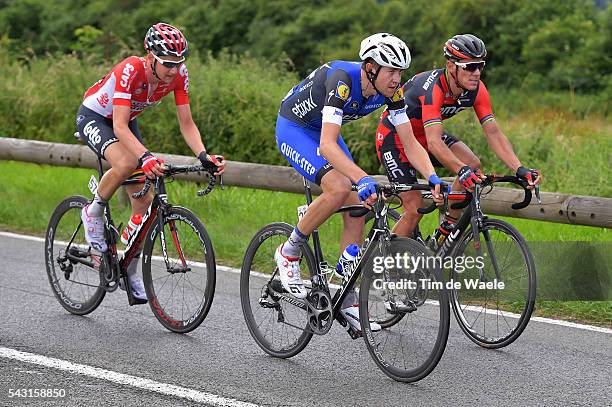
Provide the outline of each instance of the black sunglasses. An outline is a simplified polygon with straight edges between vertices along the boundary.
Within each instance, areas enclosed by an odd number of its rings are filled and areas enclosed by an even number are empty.
[[[479,61],[475,62],[470,62],[464,63],[458,62],[454,62],[455,64],[456,65],[467,71],[471,72],[475,72],[477,69],[482,72],[485,66],[485,61]]]

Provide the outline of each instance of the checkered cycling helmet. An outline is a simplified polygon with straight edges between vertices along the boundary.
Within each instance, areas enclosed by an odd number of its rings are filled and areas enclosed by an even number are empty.
[[[175,27],[164,23],[157,23],[149,28],[145,36],[144,43],[144,47],[146,51],[151,52],[158,56],[165,56],[186,57],[188,53],[188,44],[186,39],[182,32]]]
[[[364,39],[361,43],[359,55],[362,61],[371,58],[377,63],[382,66],[399,69],[406,69],[409,67],[411,60],[410,52],[406,44],[400,39],[392,34],[384,33],[377,33]]]
[[[455,35],[446,42],[444,48],[444,54],[447,59],[458,61],[465,59],[472,59],[485,58],[487,54],[485,45],[483,41],[477,37],[471,34],[462,34],[460,35]]]

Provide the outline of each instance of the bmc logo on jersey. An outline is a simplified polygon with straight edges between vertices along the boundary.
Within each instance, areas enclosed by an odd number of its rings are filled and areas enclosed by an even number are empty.
[[[350,92],[350,89],[347,84],[346,84],[342,81],[338,81],[338,82],[335,94],[336,97],[342,100],[348,100]]]
[[[105,92],[97,98],[98,103],[99,103],[102,108],[106,108],[107,104],[108,104],[109,100],[108,94]]]
[[[128,82],[130,76],[133,71],[135,70],[134,66],[129,63],[127,63],[123,69],[120,84],[123,87],[127,90],[129,89]]]
[[[100,130],[98,127],[94,126],[95,120],[93,120],[88,122],[85,126],[83,131],[85,135],[88,139],[91,145],[96,145],[101,141]]]
[[[424,84],[422,88],[425,90],[428,90],[429,86],[433,83],[439,72],[440,71],[433,71],[429,76]]]
[[[441,108],[440,112],[442,116],[449,117],[454,115],[458,113],[463,110],[467,109],[469,107],[462,107],[449,106]]]

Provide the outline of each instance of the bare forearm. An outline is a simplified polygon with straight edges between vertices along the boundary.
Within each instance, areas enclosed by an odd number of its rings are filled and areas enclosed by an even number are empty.
[[[428,153],[416,139],[411,130],[406,131],[406,127],[402,126],[398,126],[398,135],[402,143],[404,150],[409,157],[410,161],[421,175],[428,179],[435,171],[429,157]],[[410,126],[409,122],[406,126]]]
[[[441,139],[429,144],[429,150],[444,167],[448,169],[454,173],[458,173],[460,169],[466,165],[466,164],[459,159],[448,147]]]
[[[435,171],[427,153],[421,144],[417,140],[412,132],[412,127],[410,127],[410,122],[399,126],[397,126],[397,133],[404,148],[406,155],[410,157],[410,161],[421,175],[429,179],[430,175],[435,174]]]
[[[487,139],[490,147],[499,159],[514,173],[521,166],[521,162],[516,155],[511,144],[506,136],[499,131],[487,133]]]
[[[140,142],[138,140],[127,126],[114,126],[113,130],[116,136],[120,141],[135,157],[140,158],[148,149]]]
[[[187,144],[192,151],[197,157],[202,151],[206,151],[202,141],[201,135],[196,125],[192,122],[191,124],[188,124],[181,127],[181,132]]]
[[[443,130],[442,125],[430,126],[425,130],[428,143],[429,150],[444,167],[455,173],[458,173],[459,169],[466,165],[450,150],[442,140]]]

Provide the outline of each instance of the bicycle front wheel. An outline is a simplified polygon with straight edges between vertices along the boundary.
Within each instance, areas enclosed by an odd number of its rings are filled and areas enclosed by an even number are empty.
[[[143,250],[143,279],[151,310],[161,324],[170,331],[180,333],[187,333],[197,328],[205,318],[212,304],[215,289],[216,269],[215,258],[212,244],[204,225],[194,213],[185,208],[173,206],[163,213],[159,212],[147,233]],[[163,232],[159,226],[159,216],[163,216]]]
[[[92,253],[88,243],[86,242],[81,217],[81,209],[88,204],[87,198],[80,196],[72,196],[65,199],[57,206],[52,215],[46,232],[45,247],[45,260],[47,275],[54,294],[62,306],[72,314],[85,315],[96,309],[102,301],[106,293],[104,289],[99,268],[101,261],[100,255]]]
[[[246,324],[252,336],[260,347],[267,353],[274,357],[287,358],[294,356],[303,350],[312,338],[313,332],[308,328],[307,312],[298,306],[298,301],[287,302],[283,300],[277,301],[270,294],[271,290],[283,291],[274,256],[276,248],[287,240],[293,229],[289,224],[279,222],[267,225],[254,236],[248,247],[244,258],[241,272],[240,293],[242,308]],[[302,247],[302,270],[306,265],[307,271],[302,271],[306,288],[310,288],[310,277],[316,273],[316,269],[314,257],[309,247],[305,243]]]
[[[473,266],[467,268],[467,263],[462,260],[463,265],[456,262],[451,277],[461,287],[451,291],[451,300],[454,314],[463,332],[475,343],[486,348],[501,348],[514,342],[526,328],[535,305],[536,293],[536,274],[535,265],[527,243],[519,232],[509,223],[496,219],[486,219],[480,232],[480,242],[481,252],[476,250],[472,228],[468,230],[453,251],[453,259],[474,259]]]
[[[412,239],[397,237],[392,237],[390,241],[379,241],[380,250],[376,250],[374,258],[369,259],[361,281],[359,297],[360,311],[360,322],[367,348],[378,367],[387,375],[395,380],[403,382],[414,382],[422,379],[431,373],[441,358],[447,342],[450,316],[449,301],[441,276],[441,271],[432,252],[428,248]],[[394,323],[377,332],[372,331],[369,321],[384,321],[392,319]]]

